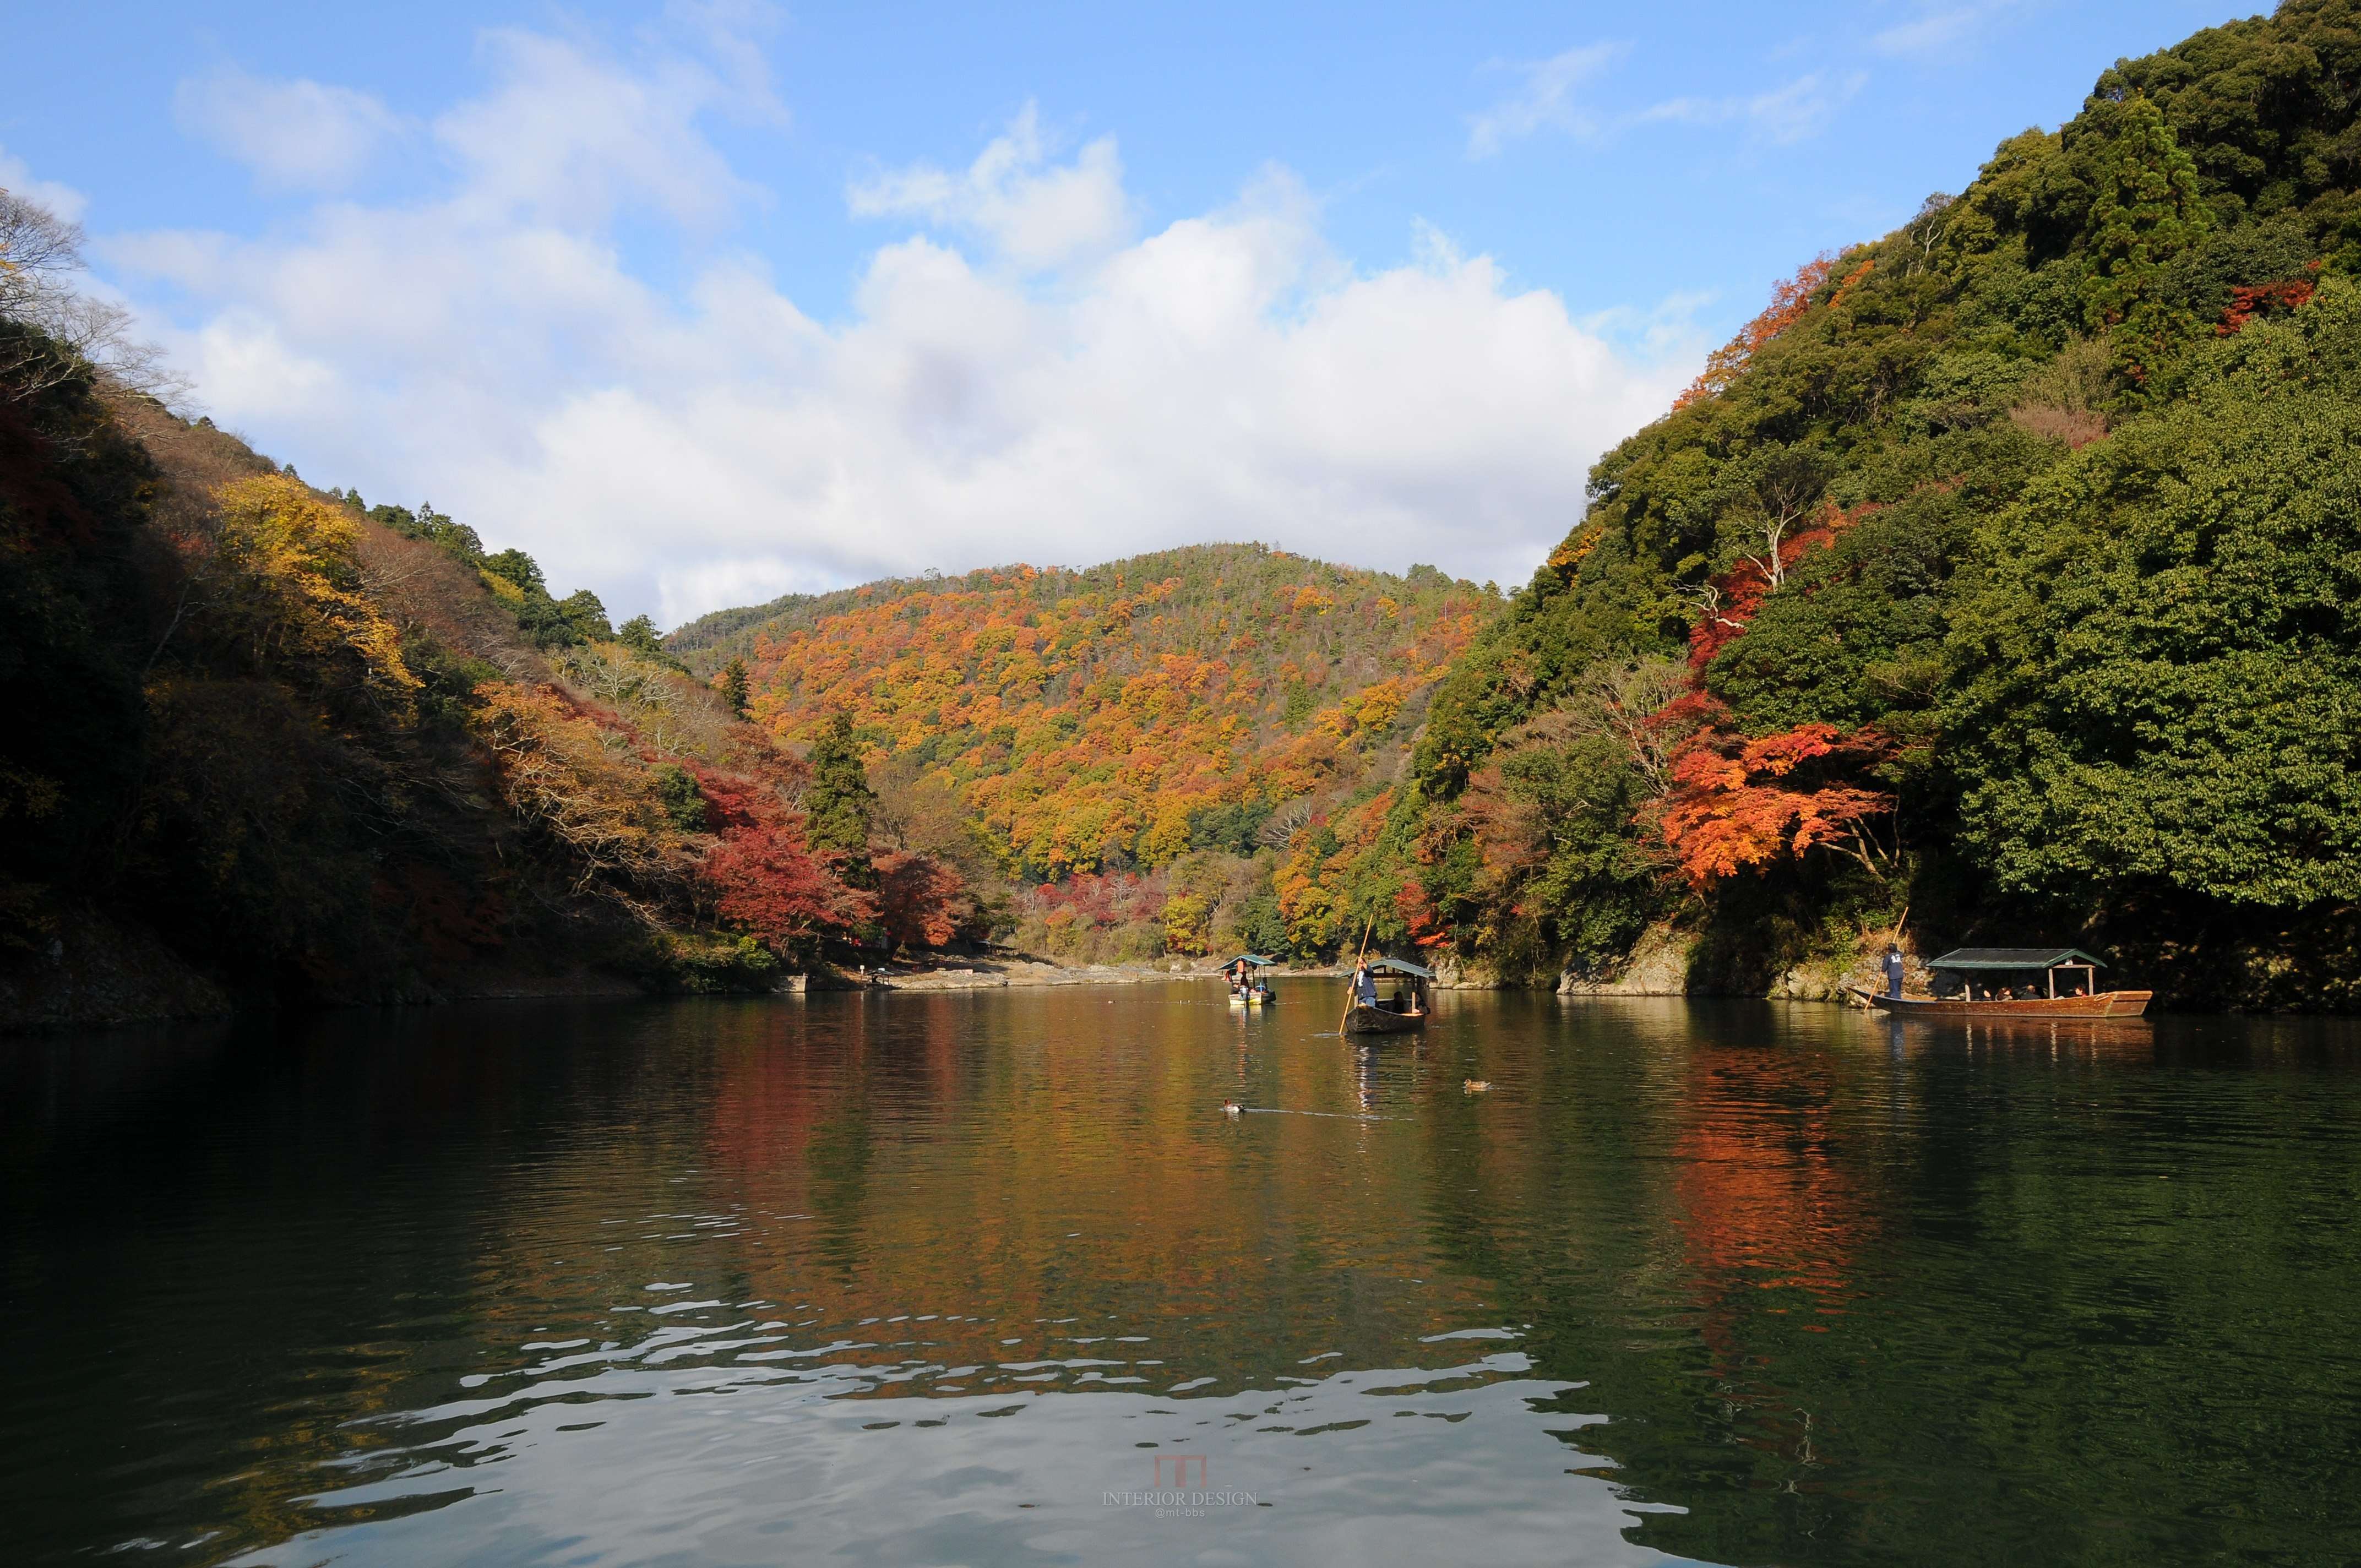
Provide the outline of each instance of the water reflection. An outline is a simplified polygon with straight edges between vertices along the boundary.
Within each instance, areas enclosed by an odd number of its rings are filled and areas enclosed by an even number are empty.
[[[2360,1436],[2361,1254],[2348,1223],[2361,1102],[2352,1033],[2339,1025],[1927,1025],[1812,1008],[1446,995],[1426,1036],[1356,1046],[1310,1004],[1234,1014],[1215,988],[1171,987],[748,1003],[506,1008],[27,1045],[4,1056],[9,1343],[36,1348],[0,1420],[0,1457],[27,1499],[17,1535],[37,1560],[149,1546],[181,1562],[774,1562],[831,1551],[875,1562],[1278,1561],[2147,1562],[2235,1552],[2251,1561],[2315,1562],[2356,1526],[2340,1467]],[[1134,1500],[1194,1461],[1190,1491],[1236,1495],[1174,1519]]]

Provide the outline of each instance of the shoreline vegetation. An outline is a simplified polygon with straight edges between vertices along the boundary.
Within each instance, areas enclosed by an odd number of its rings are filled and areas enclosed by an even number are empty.
[[[106,1024],[257,1006],[412,1003],[478,994],[767,992],[886,961],[1038,976],[1143,974],[1246,948],[1317,965],[1367,939],[1476,987],[1832,998],[1892,934],[1914,952],[2034,938],[2097,950],[2168,1009],[2343,1011],[2361,1003],[2361,0],[2289,1],[2105,71],[2072,119],[2008,138],[1958,195],[1937,194],[1894,234],[1806,262],[1662,417],[1598,461],[1583,514],[1528,584],[1505,596],[1430,566],[1364,572],[1255,544],[1203,544],[1080,570],[1017,566],[887,582],[713,614],[664,636],[445,513],[317,487],[201,417],[77,280],[79,232],[17,194],[0,200],[0,1029]]]

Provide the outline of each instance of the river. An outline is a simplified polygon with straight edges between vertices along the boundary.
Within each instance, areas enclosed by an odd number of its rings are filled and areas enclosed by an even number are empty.
[[[488,1005],[0,1043],[6,1398],[0,1419],[12,1562],[315,1564],[1229,1563],[2321,1563],[2361,1555],[2361,1035],[2348,1023],[2168,1018],[2128,1027],[1904,1025],[1822,1005],[1445,994],[1427,1036],[1363,1047],[1334,1036],[1335,982],[1280,981],[1281,1006],[1242,1015],[1212,982],[752,1001]]]

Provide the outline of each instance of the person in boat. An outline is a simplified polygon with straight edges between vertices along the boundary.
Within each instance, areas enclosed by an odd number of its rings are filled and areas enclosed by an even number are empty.
[[[1365,959],[1357,963],[1353,984],[1354,1000],[1357,1005],[1375,1007],[1378,1002],[1375,979]]]
[[[1883,964],[1888,996],[1893,999],[1901,999],[1904,993],[1905,960],[1897,941],[1890,941]]]

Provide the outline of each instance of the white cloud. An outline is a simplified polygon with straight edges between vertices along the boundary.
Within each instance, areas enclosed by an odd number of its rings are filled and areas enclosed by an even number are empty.
[[[1597,134],[1599,123],[1594,112],[1575,96],[1575,90],[1624,56],[1630,46],[1620,43],[1602,43],[1571,49],[1548,60],[1518,67],[1524,81],[1518,91],[1470,118],[1467,155],[1477,159],[1495,155],[1508,143],[1548,127],[1582,137]]]
[[[87,200],[79,191],[60,183],[35,178],[27,163],[0,148],[0,187],[38,204],[67,223],[80,223],[87,212]]]
[[[181,128],[250,168],[264,186],[291,190],[337,190],[351,182],[403,127],[400,119],[370,94],[305,80],[271,81],[229,67],[181,82],[174,98],[175,118]]]
[[[952,175],[927,163],[855,181],[847,192],[851,210],[859,216],[917,215],[983,236],[1013,263],[1027,269],[1047,269],[1109,248],[1130,234],[1132,221],[1115,139],[1102,137],[1084,147],[1072,165],[1047,166],[1049,150],[1040,131],[1037,107],[1028,102],[1004,135],[991,141],[965,172]]]
[[[697,128],[700,115],[748,111],[743,77],[672,57],[623,64],[537,35],[495,34],[491,89],[434,121],[434,137],[456,156],[450,188],[424,203],[322,203],[295,228],[264,236],[156,234],[114,239],[104,255],[198,302],[170,340],[213,411],[318,482],[357,485],[371,499],[432,500],[499,543],[530,549],[560,587],[592,586],[620,616],[648,609],[667,624],[714,608],[884,575],[1013,562],[1081,564],[1191,542],[1258,538],[1308,554],[1396,569],[1422,559],[1477,579],[1521,580],[1581,513],[1586,469],[1603,447],[1663,410],[1700,347],[1684,329],[1615,334],[1430,232],[1405,265],[1358,271],[1330,252],[1316,204],[1284,170],[1264,170],[1229,205],[1137,236],[1111,141],[1055,159],[1028,112],[960,174],[910,169],[856,186],[852,204],[940,226],[883,245],[866,262],[847,320],[821,324],[778,291],[759,257],[708,254],[678,293],[657,289],[625,265],[608,227],[653,213],[695,229],[718,224],[752,193]]]
[[[593,230],[625,205],[652,204],[677,221],[711,228],[757,191],[737,177],[696,126],[700,114],[727,107],[759,110],[765,106],[697,60],[666,54],[639,71],[625,71],[569,41],[511,28],[488,32],[481,46],[499,80],[495,91],[437,117],[434,136],[465,169],[460,201],[470,214],[489,221],[513,216]]]
[[[1779,145],[1791,145],[1817,134],[1842,104],[1855,95],[1868,80],[1865,73],[1857,72],[1833,79],[1815,71],[1762,93],[1717,98],[1685,97],[1661,102],[1633,116],[1638,123],[1672,122],[1713,126],[1742,122],[1763,137]]]

